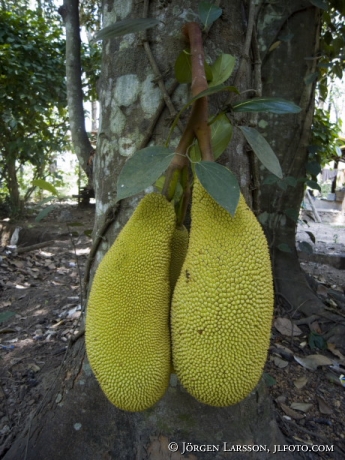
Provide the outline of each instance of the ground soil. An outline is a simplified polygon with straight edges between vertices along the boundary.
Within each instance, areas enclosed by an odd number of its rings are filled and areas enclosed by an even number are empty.
[[[17,226],[30,230],[30,241],[26,243],[18,239],[19,247],[23,247],[47,240],[51,241],[48,246],[20,253],[5,247],[0,250],[0,426],[0,458],[23,428],[29,416],[32,416],[58,374],[68,343],[81,330],[80,319],[83,303],[81,287],[87,257],[91,247],[90,231],[93,227],[94,209],[91,205],[85,208],[65,203],[37,224],[32,215],[13,223],[12,231]],[[345,414],[344,387],[339,377],[345,373],[345,340],[332,344],[330,332],[335,325],[332,321],[319,318],[309,318],[307,323],[303,317],[294,316],[278,302],[272,333],[272,341],[265,372],[265,378],[276,407],[277,420],[288,442],[311,446],[334,446],[334,452],[309,453],[307,458],[345,459]],[[308,274],[311,286],[325,304],[327,311],[332,311],[340,320],[345,319],[344,272],[328,264],[317,263],[304,258],[301,262],[303,270]],[[299,225],[297,240],[312,243],[315,253],[326,254],[333,253],[345,258],[345,226],[336,226],[329,222],[317,225],[310,218],[308,224]],[[31,236],[36,233],[37,241]]]

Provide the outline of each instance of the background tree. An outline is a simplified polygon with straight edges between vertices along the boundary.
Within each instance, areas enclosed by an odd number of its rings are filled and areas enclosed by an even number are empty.
[[[267,233],[271,249],[278,300],[284,299],[293,310],[326,314],[304,280],[294,247],[295,241],[296,214],[303,196],[308,158],[308,146],[313,112],[315,80],[305,85],[305,78],[315,72],[319,46],[321,15],[315,1],[295,0],[288,2],[242,2],[238,0],[224,3],[221,17],[205,34],[206,58],[213,62],[223,52],[236,56],[236,68],[229,83],[238,87],[243,94],[229,98],[220,94],[210,98],[210,107],[213,114],[229,105],[233,107],[247,96],[278,96],[293,101],[301,107],[301,113],[281,116],[274,114],[230,113],[233,126],[257,125],[278,154],[283,171],[283,179],[272,178],[270,173],[258,164],[239,129],[234,129],[232,142],[220,160],[236,174],[245,197],[253,206]],[[107,402],[93,376],[85,355],[83,339],[71,343],[58,383],[48,394],[27,429],[5,456],[6,460],[21,458],[38,460],[48,458],[61,459],[130,458],[145,459],[214,458],[214,452],[182,455],[168,451],[168,443],[186,441],[198,444],[219,444],[223,441],[238,444],[283,444],[264,384],[260,383],[250,396],[236,406],[217,408],[201,405],[184,391],[174,377],[165,396],[155,407],[142,413],[131,414],[118,410]],[[179,52],[187,47],[180,30],[185,21],[198,21],[198,2],[192,1],[188,7],[183,1],[169,2],[144,2],[144,12],[141,3],[103,1],[102,9],[104,27],[126,18],[157,17],[165,22],[147,33],[147,40],[132,34],[103,42],[102,72],[99,88],[101,119],[94,170],[94,180],[96,191],[96,208],[95,239],[90,261],[94,270],[138,202],[138,197],[123,200],[114,206],[116,195],[116,180],[128,156],[151,142],[163,145],[168,133],[167,123],[189,98],[187,84],[176,87],[171,69]],[[252,458],[253,454],[233,454],[233,458]],[[264,452],[255,454],[257,459],[272,457]],[[252,143],[258,148],[258,136]],[[176,145],[178,136],[171,142]],[[288,458],[288,454],[279,457]]]
[[[0,44],[1,87],[0,92],[0,174],[7,187],[13,212],[18,211],[21,206],[17,173],[19,168],[30,162],[35,168],[35,177],[42,177],[47,166],[51,161],[51,153],[65,150],[69,146],[67,134],[68,129],[65,96],[65,84],[63,54],[65,43],[61,35],[61,29],[57,21],[50,17],[49,21],[35,11],[24,9],[18,13],[14,9],[9,11],[0,10],[0,21],[1,25]]]
[[[77,155],[80,165],[85,172],[88,178],[88,186],[92,188],[92,176],[94,148],[92,146],[87,132],[85,126],[84,102],[85,98],[85,93],[83,89],[82,48],[86,52],[86,46],[82,47],[80,35],[79,0],[65,0],[59,11],[63,19],[66,29],[67,46],[66,47],[66,70],[68,107],[72,140],[74,150]],[[89,54],[88,59],[84,60],[84,64],[89,63],[85,67],[89,69],[88,76],[91,83],[88,97],[91,101],[95,99],[95,88],[98,66],[98,59],[97,48],[93,46],[88,47]]]

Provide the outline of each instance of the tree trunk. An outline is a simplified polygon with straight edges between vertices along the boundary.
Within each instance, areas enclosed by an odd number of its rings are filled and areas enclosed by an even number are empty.
[[[285,444],[277,425],[265,385],[261,381],[256,389],[241,403],[226,408],[215,408],[199,403],[185,392],[173,373],[170,387],[161,401],[149,410],[139,413],[127,413],[113,407],[102,393],[92,373],[85,354],[83,339],[79,339],[70,349],[54,388],[47,395],[27,429],[5,456],[5,460],[81,459],[85,460],[106,459],[166,460],[190,459],[262,459],[273,458],[274,444]],[[181,34],[183,22],[197,20],[198,2],[192,0],[187,8],[182,0],[172,2],[150,1],[149,17],[159,17],[164,23],[148,32],[149,46],[159,67],[160,75],[151,69],[147,55],[148,49],[138,37],[132,34],[104,42],[102,74],[100,85],[101,118],[94,173],[96,197],[96,219],[94,235],[102,233],[94,259],[93,272],[138,202],[139,197],[123,200],[115,212],[116,224],[104,226],[105,215],[109,218],[116,194],[116,179],[127,158],[149,140],[144,133],[154,131],[152,138],[156,145],[163,145],[168,129],[169,114],[166,108],[160,117],[156,116],[163,98],[158,82],[170,89],[174,83],[170,70],[179,52],[186,47]],[[279,11],[279,2],[261,4],[258,26],[259,36],[253,47],[260,45],[264,63],[264,95],[285,97],[299,103],[303,110],[300,116],[292,115],[259,117],[259,127],[271,123],[266,133],[278,154],[285,172],[296,177],[304,176],[307,136],[311,120],[313,89],[304,85],[306,58],[314,55],[319,18],[309,1],[292,0]],[[274,267],[280,277],[284,260],[291,260],[291,269],[298,282],[302,278],[294,248],[295,223],[281,217],[283,204],[298,208],[303,188],[300,184],[284,195],[276,184],[272,186],[261,185],[256,202],[261,201],[260,219],[264,222],[274,255]],[[240,0],[224,3],[222,17],[213,25],[205,38],[206,56],[212,60],[223,51],[238,57],[236,84],[243,90],[253,87],[252,78],[256,78],[256,87],[260,89],[261,81],[243,50],[248,22],[248,13]],[[222,159],[238,175],[241,187],[248,201],[251,197],[250,182],[263,183],[266,173],[255,165],[261,177],[255,177],[252,160],[242,136],[238,134]],[[103,0],[104,27],[124,18],[142,16],[142,3]],[[287,26],[294,32],[294,39],[269,53],[269,48]],[[226,452],[230,445],[263,445],[270,449],[262,452]],[[187,85],[180,85],[171,98],[178,110],[188,98]],[[291,254],[277,252],[274,247],[282,241],[293,247]],[[210,445],[209,451],[182,451],[189,444],[200,446]],[[211,106],[214,110],[224,103],[224,97],[211,98]],[[296,453],[280,453],[279,459],[299,458]],[[169,451],[168,444],[178,442],[179,452]],[[280,225],[268,225],[278,219]]]
[[[311,290],[301,270],[295,245],[295,237],[298,214],[303,197],[305,188],[303,180],[306,176],[305,166],[308,160],[308,149],[310,130],[314,108],[314,96],[315,84],[304,85],[304,79],[316,70],[321,19],[319,10],[309,2],[295,1],[285,5],[278,3],[270,5],[260,13],[258,24],[261,37],[265,44],[261,49],[263,94],[281,97],[293,101],[301,107],[302,111],[295,115],[260,115],[259,126],[280,160],[285,180],[269,185],[263,184],[269,175],[267,170],[260,170],[260,200],[261,206],[259,218],[265,229],[270,243],[275,277],[276,292],[293,311],[303,312],[307,314],[320,313],[324,306]],[[268,12],[272,20],[267,22]]]
[[[20,197],[18,180],[17,176],[16,163],[15,158],[10,155],[6,155],[6,179],[7,185],[9,192],[11,211],[12,214],[15,214],[20,211],[21,207],[21,202]]]
[[[88,137],[85,126],[85,120],[83,102],[83,97],[81,69],[81,46],[79,16],[79,0],[64,0],[63,6],[59,7],[59,12],[63,18],[66,29],[66,68],[67,90],[67,99],[70,125],[73,147],[82,168],[85,172],[88,178],[88,182],[92,185],[92,163],[89,158],[95,153]]]

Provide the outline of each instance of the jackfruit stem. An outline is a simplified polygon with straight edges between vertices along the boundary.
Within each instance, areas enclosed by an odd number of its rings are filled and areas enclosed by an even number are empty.
[[[179,182],[179,180],[181,172],[179,169],[171,169],[169,170],[168,170],[162,191],[162,194],[166,197],[169,202],[173,199],[177,185]]]
[[[181,174],[181,183],[183,190],[183,195],[179,203],[178,208],[176,213],[177,217],[177,226],[182,226],[185,219],[186,214],[191,195],[191,190],[189,180],[189,171],[188,166],[186,166],[182,169]]]
[[[193,104],[192,109],[185,129],[182,135],[173,158],[166,173],[166,177],[162,193],[168,199],[172,199],[175,188],[170,185],[176,175],[176,170],[181,171],[188,167],[188,161],[187,154],[196,137],[198,139],[199,147],[201,152],[202,160],[207,161],[214,161],[211,143],[211,130],[208,121],[208,101],[207,96],[197,99]],[[191,89],[193,97],[197,96],[201,92],[208,89],[208,87],[204,65],[204,54],[201,29],[197,23],[193,22],[189,22],[183,28],[183,32],[189,41],[190,45],[192,72],[192,82]],[[178,219],[182,224],[187,207],[190,193],[187,179],[183,186],[184,193]]]
[[[189,40],[190,46],[192,73],[192,82],[191,89],[193,97],[197,96],[201,92],[208,89],[207,80],[204,65],[204,53],[201,30],[198,24],[194,22],[189,22],[183,27],[183,32]],[[211,144],[211,130],[208,124],[208,101],[207,97],[202,97],[194,102],[192,111],[189,122],[192,122],[193,130],[196,137],[197,137],[203,161],[214,161]]]

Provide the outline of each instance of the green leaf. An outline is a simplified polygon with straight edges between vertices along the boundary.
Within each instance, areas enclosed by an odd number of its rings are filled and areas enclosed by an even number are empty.
[[[228,145],[232,137],[233,132],[233,128],[228,118],[225,114],[221,114],[216,117],[211,125],[211,144],[214,157],[214,161],[221,156],[220,155],[224,152]]]
[[[319,74],[318,72],[313,72],[305,77],[304,80],[305,85],[309,86],[308,85],[313,83],[318,78]]]
[[[306,232],[310,238],[313,243],[315,244],[316,240],[315,236],[312,232],[308,231],[306,231]]]
[[[324,10],[328,10],[329,7],[326,1],[324,0],[309,0],[310,2],[311,3],[318,8]]]
[[[50,183],[42,179],[35,179],[37,180],[33,180],[32,183],[33,185],[38,187],[44,190],[51,192],[53,195],[58,196],[58,192],[56,188]]]
[[[308,340],[309,347],[312,349],[319,348],[317,349],[323,350],[327,349],[327,343],[324,337],[312,331],[309,335]]]
[[[315,181],[311,180],[308,180],[305,182],[308,187],[312,189],[317,190],[321,192],[321,188],[319,184]]]
[[[249,144],[258,158],[265,167],[271,172],[282,180],[283,176],[279,161],[272,149],[266,140],[256,129],[243,126],[239,127],[246,139]]]
[[[342,151],[340,147],[339,146],[335,146],[336,153],[338,157],[342,157]]]
[[[232,92],[239,94],[239,92],[237,88],[233,86],[230,86],[218,85],[207,89],[203,91],[193,98],[187,103],[189,105],[194,102],[198,99],[202,97],[209,96],[216,93],[225,91]]]
[[[292,187],[296,187],[297,183],[297,179],[295,177],[291,176],[287,176],[283,179],[286,183],[286,184]]]
[[[156,146],[152,147],[148,147],[137,152],[127,160],[119,175],[117,183],[117,201],[135,195],[154,183],[168,167],[174,155],[174,150],[167,148]]]
[[[302,241],[304,242],[300,242],[298,246],[300,251],[301,251],[308,254],[312,254],[313,252],[313,248],[308,242]]]
[[[182,108],[178,113],[175,118],[170,129],[169,135],[166,143],[168,144],[170,140],[171,136],[172,133],[175,128],[182,113],[192,104],[197,100],[203,97],[204,97],[220,92],[224,91],[235,92],[239,95],[239,92],[237,88],[233,86],[229,86],[219,85],[214,87],[208,88],[209,89],[203,91],[196,96],[189,100]]]
[[[183,50],[179,55],[176,60],[175,65],[175,76],[178,82],[183,84],[186,83],[191,83],[192,79],[192,68],[190,50]],[[205,73],[207,81],[211,81],[213,77],[212,70],[208,63],[204,62]]]
[[[0,313],[0,323],[7,321],[9,319],[15,315],[16,313],[12,311],[7,311]]]
[[[240,195],[240,189],[236,178],[233,173],[223,166],[214,162],[206,161],[202,161],[195,164],[195,172],[200,182],[205,189],[215,201],[233,216],[235,215]]]
[[[276,385],[277,381],[271,375],[267,373],[263,373],[264,383],[265,381],[266,386],[270,387]]]
[[[229,54],[223,54],[218,56],[215,62],[211,66],[213,78],[209,86],[210,87],[218,86],[226,81],[231,75],[233,71],[236,62],[236,58]]]
[[[268,213],[265,211],[259,215],[258,218],[259,221],[263,226],[266,225],[267,222],[269,218],[269,213]]]
[[[287,208],[289,209],[284,210],[284,214],[288,217],[295,222],[299,221],[298,220],[299,212],[300,211],[292,208]]]
[[[200,2],[199,5],[199,17],[205,28],[209,28],[213,23],[216,20],[220,17],[222,13],[222,9],[218,7],[207,2]]]
[[[50,205],[45,208],[36,216],[35,221],[38,222],[39,222],[44,218],[51,212],[56,208],[56,205],[52,204],[53,205]]]
[[[56,196],[55,195],[51,195],[51,196],[46,197],[41,200],[37,203],[37,206],[40,206],[49,202],[53,200],[56,200]]]
[[[292,253],[292,251],[289,245],[285,243],[282,243],[277,246],[277,248],[281,251],[287,253]]]
[[[213,154],[214,160],[220,157],[227,147],[232,137],[233,129],[231,124],[228,118],[225,114],[221,114],[213,119],[211,126],[211,146]],[[201,155],[200,148],[197,142],[190,150],[190,157],[193,162],[199,162],[201,159]]]
[[[265,179],[264,178],[263,185],[272,185],[278,181],[279,179],[278,177],[272,174],[268,175]]]
[[[191,69],[191,57],[186,50],[183,50],[176,59],[174,68],[175,72],[175,76],[178,82],[181,83],[190,83],[191,81],[192,70]]]
[[[277,184],[279,188],[285,191],[287,190],[288,186],[289,185],[285,182],[283,181],[285,180],[278,180]]]
[[[233,111],[238,112],[268,112],[278,114],[299,113],[301,110],[301,108],[292,102],[284,99],[276,98],[254,98],[243,102],[238,104],[233,107]]]
[[[159,20],[152,18],[134,18],[132,19],[125,19],[110,25],[102,29],[96,33],[92,40],[94,42],[100,40],[104,40],[113,37],[122,36],[127,34],[139,32],[155,26],[161,22]]]
[[[92,229],[85,229],[83,233],[87,236],[91,238],[92,236]]]
[[[316,176],[321,173],[321,165],[316,161],[310,161],[312,162],[308,162],[306,166],[306,171],[310,174],[314,176]]]

